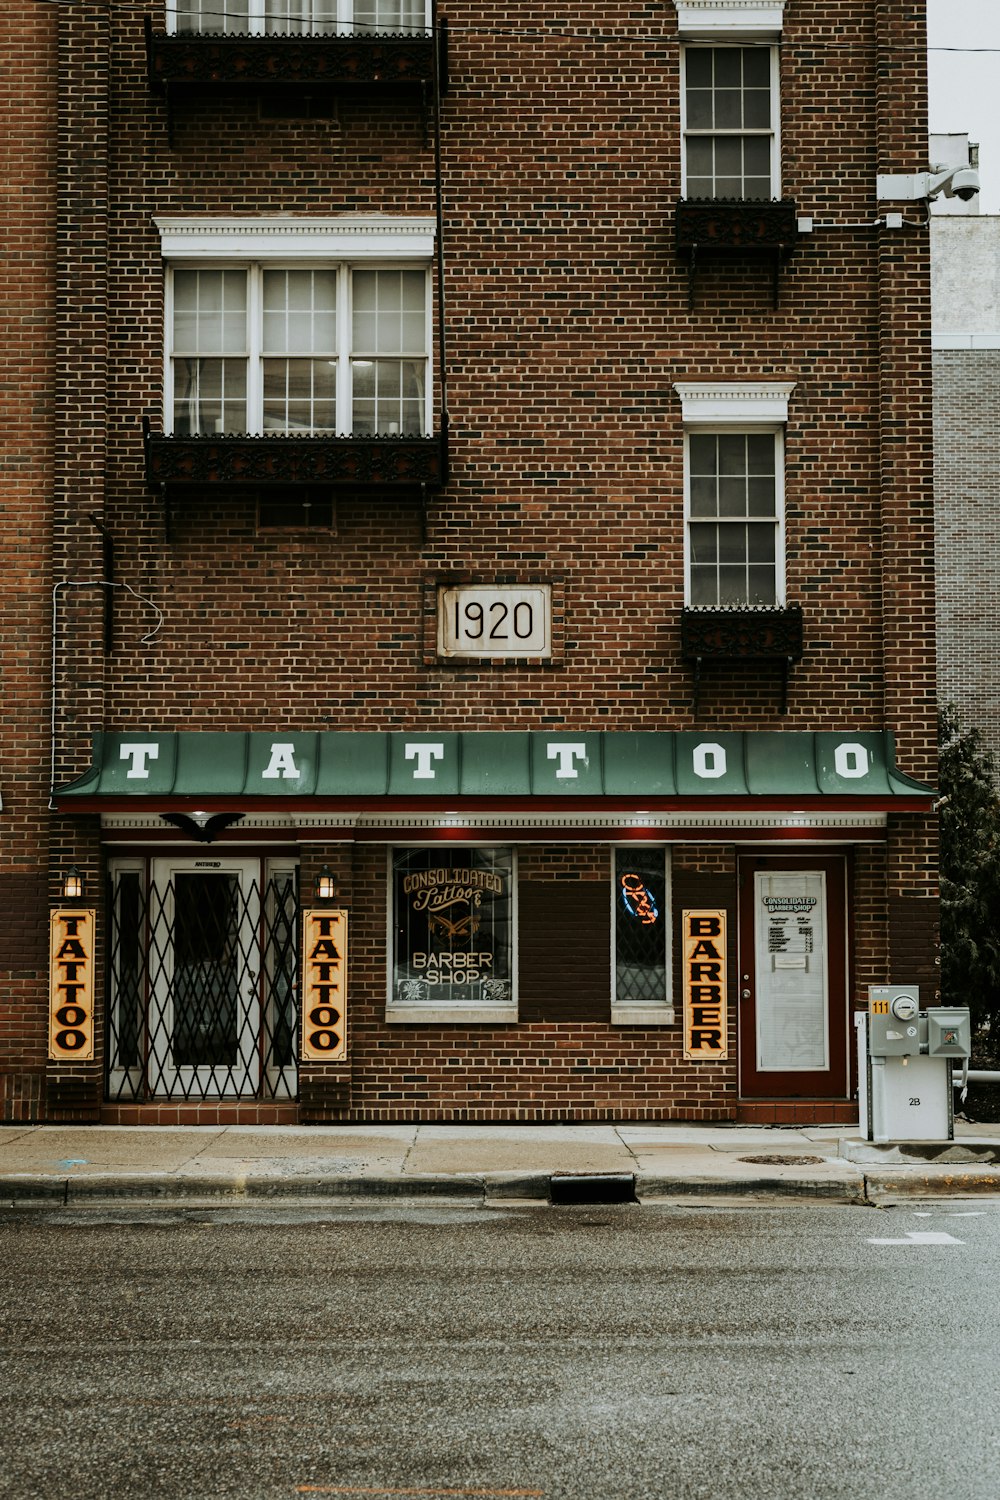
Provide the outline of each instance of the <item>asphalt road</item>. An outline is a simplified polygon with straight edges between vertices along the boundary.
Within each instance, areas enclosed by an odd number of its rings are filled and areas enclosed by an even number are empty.
[[[941,1201],[891,1210],[815,1204],[776,1207],[386,1208],[257,1211],[22,1210],[0,1214],[0,1496],[61,1500],[209,1500],[312,1496],[537,1497],[541,1500],[833,1500],[995,1500],[1000,1490],[1000,1342],[996,1335],[1000,1205]]]

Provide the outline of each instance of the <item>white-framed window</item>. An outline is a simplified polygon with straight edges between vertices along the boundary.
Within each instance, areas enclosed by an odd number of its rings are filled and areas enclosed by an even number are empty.
[[[778,48],[765,46],[708,46],[691,44],[683,48],[682,118],[684,138],[682,196],[692,199],[736,199],[769,200],[780,196],[778,137]]]
[[[388,853],[388,970],[387,1021],[424,1023],[503,1022],[517,1019],[515,940],[516,918],[516,854],[511,847],[438,845],[429,847],[397,847]]]
[[[431,28],[430,0],[167,0],[166,17],[168,32],[249,34],[411,34]]]
[[[792,384],[750,383],[738,385],[681,383],[675,386],[682,402],[685,431],[684,506],[686,602],[690,607],[779,607],[785,603],[784,530],[784,435]]]
[[[692,199],[767,200],[780,197],[779,49],[785,0],[674,0],[681,44],[682,80],[682,197]]]
[[[175,435],[274,434],[381,436],[423,436],[432,430],[430,253],[433,246],[432,221],[345,218],[318,225],[302,221],[158,221],[165,260],[166,356],[164,374],[164,430]]]
[[[782,463],[784,446],[780,430],[714,431],[696,430],[686,433],[686,516],[688,603],[695,607],[775,606],[784,602]]]
[[[671,1000],[671,902],[669,850],[662,845],[635,844],[613,848],[612,887],[612,965],[613,987],[611,1017],[616,1024],[673,1024],[674,1012]]]

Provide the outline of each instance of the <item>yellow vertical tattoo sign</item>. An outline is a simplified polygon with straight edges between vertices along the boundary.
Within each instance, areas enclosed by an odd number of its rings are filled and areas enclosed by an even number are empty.
[[[95,914],[93,910],[67,909],[52,911],[50,915],[50,989],[49,1058],[55,1060],[92,1060],[94,1056],[94,952]]]
[[[726,911],[714,910],[686,910],[682,911],[683,959],[682,989],[683,993],[683,1028],[684,1058],[694,1060],[724,1060],[728,1057],[727,1022]]]
[[[347,1026],[346,1003],[348,940],[347,934],[348,914],[346,910],[307,909],[303,913],[303,967],[301,1056],[304,1061],[341,1061],[347,1058]]]

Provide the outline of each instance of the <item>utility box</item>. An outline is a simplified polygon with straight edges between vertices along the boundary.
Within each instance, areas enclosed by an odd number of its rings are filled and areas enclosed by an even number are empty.
[[[936,1007],[920,1012],[918,986],[870,986],[868,1012],[855,1016],[858,1042],[859,1122],[863,1138],[880,1142],[901,1141],[950,1140],[954,1138],[952,1073],[955,1059],[967,1059],[971,1050],[971,1020],[967,1008]]]
[[[872,986],[869,990],[869,1050],[872,1056],[883,1057],[916,1055],[920,1052],[918,1019],[919,1007],[919,986]]]
[[[928,1054],[932,1056],[942,1056],[964,1058],[971,1054],[971,1024],[969,1009],[937,1007],[928,1009],[926,1013],[928,1029]]]

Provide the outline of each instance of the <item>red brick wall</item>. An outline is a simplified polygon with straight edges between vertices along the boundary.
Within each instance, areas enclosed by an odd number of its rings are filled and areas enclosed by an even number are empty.
[[[19,6],[5,18],[5,66],[0,75],[0,106],[4,123],[0,147],[0,191],[5,227],[4,255],[0,260],[0,315],[3,327],[4,380],[0,386],[0,429],[3,435],[2,544],[2,588],[0,592],[0,639],[3,643],[3,712],[0,716],[0,1075],[0,1120],[35,1117],[40,1107],[45,1048],[46,897],[46,805],[48,790],[48,626],[51,579],[49,544],[54,435],[52,405],[55,365],[56,46],[58,19],[56,6]]]
[[[574,846],[529,847],[519,850],[519,956],[520,1022],[509,1026],[386,1025],[386,851],[380,848],[356,851],[353,880],[340,886],[341,898],[350,902],[351,995],[348,1021],[350,1064],[304,1070],[310,1079],[351,1080],[351,1118],[372,1120],[453,1119],[459,1120],[728,1119],[735,1114],[735,1020],[731,1017],[730,1062],[711,1065],[688,1062],[681,1057],[681,1027],[613,1027],[609,1021],[611,856],[608,850],[594,852]],[[687,849],[675,856],[675,906],[709,901],[735,910],[735,871],[732,850]],[[526,887],[535,903],[554,909],[544,945],[533,927]],[[735,914],[730,921],[731,968],[736,940]],[[336,1119],[347,1106],[338,1102],[327,1114]]]
[[[479,729],[561,723],[600,728],[612,714],[644,727],[692,727],[691,676],[677,654],[678,611],[683,599],[680,410],[671,385],[680,378],[794,379],[787,439],[788,597],[805,607],[807,657],[794,671],[789,715],[783,719],[772,668],[707,676],[698,723],[765,728],[881,727],[887,716],[882,638],[882,535],[920,556],[929,532],[918,502],[928,492],[920,453],[901,456],[908,514],[884,519],[880,503],[879,234],[853,226],[872,217],[879,68],[873,10],[905,16],[911,7],[844,1],[790,6],[782,51],[784,191],[818,221],[783,275],[779,308],[772,309],[767,269],[740,264],[704,269],[689,313],[685,270],[671,251],[672,203],[679,190],[677,55],[671,6],[652,21],[641,5],[585,6],[564,29],[541,7],[499,8],[484,28],[480,11],[450,7],[452,66],[442,132],[453,483],[432,504],[425,548],[415,506],[342,498],[336,534],[308,539],[255,535],[252,497],[200,497],[180,503],[173,546],[164,546],[160,508],[141,482],[140,416],[159,413],[162,358],[162,276],[154,213],[432,212],[433,166],[416,109],[387,110],[343,102],[334,121],[256,123],[253,105],[230,97],[176,108],[176,150],[167,149],[165,106],[146,89],[140,13],[111,12],[114,63],[109,120],[108,280],[109,339],[107,504],[123,578],[167,612],[153,646],[138,643],[152,616],[132,597],[119,600],[119,646],[108,675],[105,721],[173,724],[192,712],[202,727],[293,726],[394,727],[426,717]],[[559,670],[455,671],[425,666],[414,644],[421,630],[420,576],[429,570],[542,569],[567,575],[567,653]],[[907,768],[926,764],[924,670],[923,573],[917,568],[893,665]],[[76,332],[93,442],[105,375],[96,323]],[[902,234],[886,242],[902,269],[892,297],[923,296],[924,242]],[[915,336],[903,351],[908,422],[919,417],[927,393]],[[893,96],[893,131],[921,133]],[[890,57],[920,75],[913,46]],[[91,598],[85,636],[96,637],[99,599]],[[889,36],[916,35],[915,23],[893,20]],[[900,326],[894,300],[882,331]],[[909,552],[893,566],[909,578]]]

